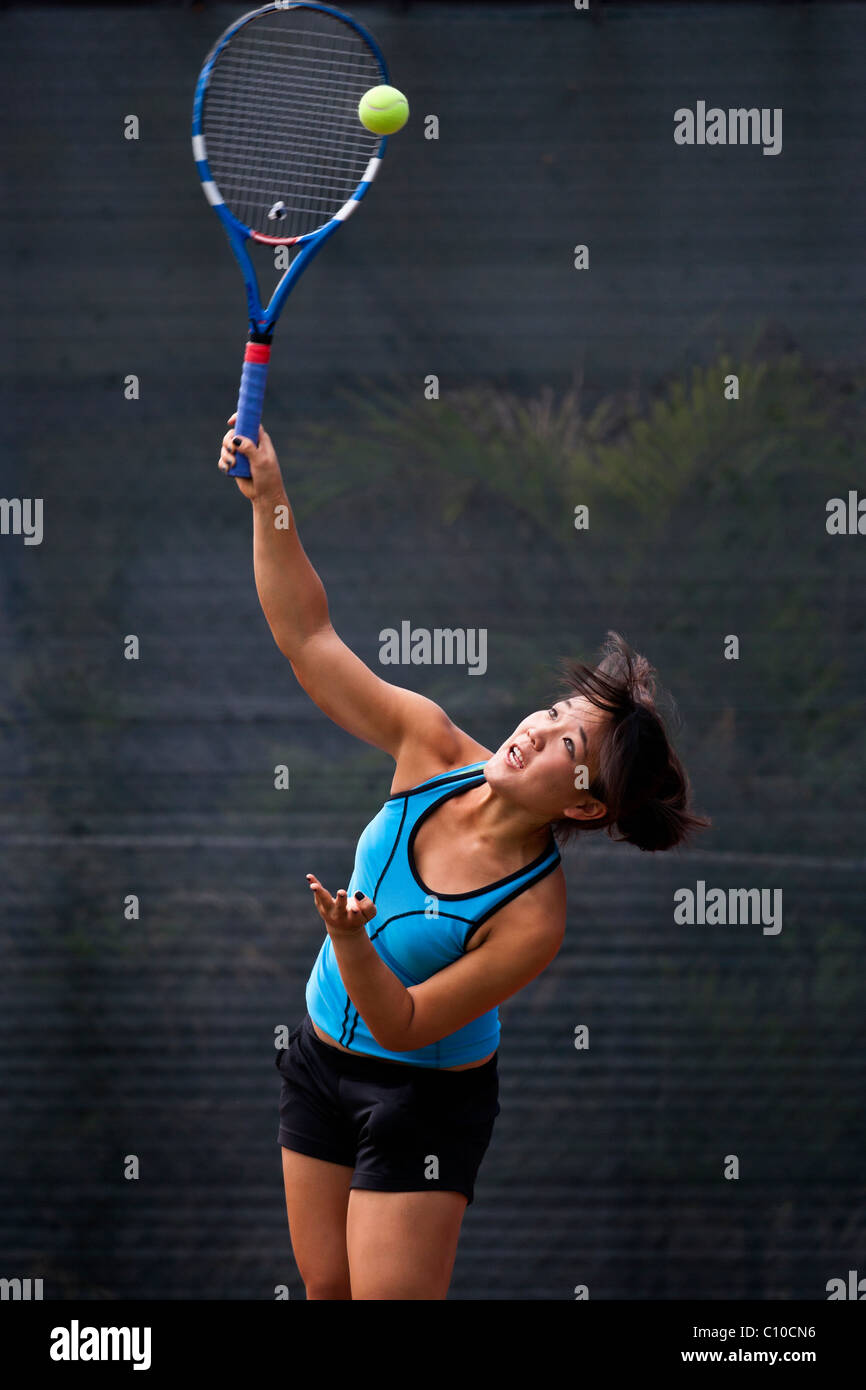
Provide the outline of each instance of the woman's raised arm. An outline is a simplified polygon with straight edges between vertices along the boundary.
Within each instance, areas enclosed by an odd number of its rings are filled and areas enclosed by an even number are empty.
[[[419,694],[382,680],[347,647],[331,625],[325,589],[301,544],[272,441],[262,426],[257,447],[245,439],[235,446],[232,428],[223,439],[219,465],[223,472],[233,465],[236,448],[250,461],[251,479],[236,478],[237,486],[252,503],[254,522],[254,563],[257,592],[276,645],[290,663],[300,685],[323,712],[347,732],[397,758],[408,738],[419,747],[434,748],[446,764],[457,757],[466,738],[436,703]]]

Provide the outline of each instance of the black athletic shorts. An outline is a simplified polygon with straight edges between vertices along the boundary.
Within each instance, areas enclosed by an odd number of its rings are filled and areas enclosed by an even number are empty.
[[[490,1141],[499,1106],[498,1053],[479,1067],[458,1071],[418,1067],[340,1051],[317,1037],[308,1014],[290,1036],[288,1048],[278,1050],[275,1062],[282,1078],[278,1143],[288,1149],[355,1169],[350,1187],[390,1192],[445,1190],[462,1192],[472,1203],[476,1175]]]

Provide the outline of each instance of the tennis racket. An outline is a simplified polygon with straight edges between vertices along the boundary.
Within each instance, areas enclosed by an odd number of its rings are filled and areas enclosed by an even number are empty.
[[[358,206],[378,171],[388,139],[367,131],[358,118],[358,103],[369,88],[389,82],[386,64],[376,41],[359,23],[328,5],[277,1],[242,16],[221,35],[203,63],[193,100],[192,150],[206,198],[220,218],[245,280],[250,330],[244,358],[235,426],[237,433],[257,443],[274,329],[287,297],[310,262]],[[299,248],[264,308],[248,244]],[[238,452],[230,476],[251,477],[248,461]]]

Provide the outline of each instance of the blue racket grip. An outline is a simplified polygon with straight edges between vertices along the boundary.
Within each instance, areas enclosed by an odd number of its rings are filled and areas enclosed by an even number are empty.
[[[249,342],[246,349],[238,400],[235,433],[257,444],[262,414],[270,353],[269,344]],[[235,465],[227,471],[229,476],[250,478],[251,472],[248,461],[241,452],[235,450]]]

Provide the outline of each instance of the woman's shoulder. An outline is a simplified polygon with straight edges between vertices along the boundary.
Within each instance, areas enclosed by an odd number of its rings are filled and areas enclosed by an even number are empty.
[[[396,762],[391,788],[391,795],[398,795],[436,777],[487,761],[492,755],[491,751],[455,727],[456,738],[452,741],[444,741],[441,748],[409,744],[402,749]]]

